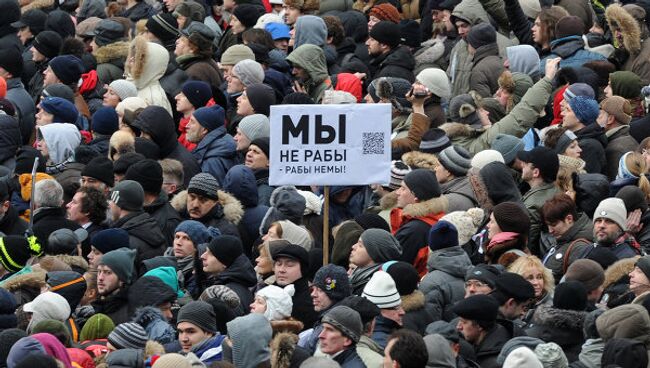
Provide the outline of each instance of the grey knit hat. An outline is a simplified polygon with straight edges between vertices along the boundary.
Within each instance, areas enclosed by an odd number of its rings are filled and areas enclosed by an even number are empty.
[[[396,260],[402,255],[402,248],[398,240],[389,232],[382,229],[372,228],[364,231],[361,235],[361,239],[371,259],[378,264],[392,260]]]
[[[259,84],[263,82],[265,74],[261,64],[253,60],[246,59],[238,62],[233,68],[232,73],[238,78],[239,78],[244,86],[247,87],[254,84]]]
[[[321,321],[323,323],[328,323],[340,331],[344,335],[350,338],[356,344],[359,340],[361,336],[363,328],[361,318],[358,312],[347,306],[336,306],[324,315]]]
[[[144,191],[142,187],[138,182],[131,180],[123,180],[115,186],[111,192],[110,200],[112,201],[121,209],[129,211],[141,211],[144,203]]]
[[[117,275],[119,280],[129,285],[133,279],[134,273],[134,262],[136,255],[136,250],[125,248],[119,248],[121,249],[114,250],[104,254],[100,260],[99,265],[106,265]]]
[[[188,186],[187,192],[197,194],[211,199],[218,200],[218,191],[220,188],[219,184],[216,178],[210,174],[206,173],[200,173],[192,177]]]
[[[262,114],[254,114],[244,117],[239,123],[238,127],[245,136],[251,141],[252,141],[258,138],[270,137],[270,123],[268,117]]]
[[[206,332],[215,333],[217,332],[216,316],[213,307],[205,301],[192,301],[179,309],[177,320],[177,324],[181,322],[188,322],[197,326]]]
[[[214,298],[222,301],[232,309],[236,309],[240,306],[241,302],[238,294],[228,287],[224,285],[212,285],[205,289],[201,295],[200,294],[199,300],[208,302],[207,301]]]
[[[117,325],[115,328],[108,336],[108,342],[117,349],[144,349],[145,346],[148,339],[148,336],[145,330],[139,323],[127,322]]]
[[[498,134],[493,141],[491,145],[491,148],[501,153],[504,159],[505,165],[510,165],[514,160],[518,152],[524,150],[524,144],[522,140],[518,138],[508,134]]]
[[[536,356],[545,368],[568,368],[568,362],[567,358],[565,354],[560,346],[553,342],[546,343],[537,345],[534,351]]]
[[[138,97],[137,87],[131,82],[124,79],[117,79],[110,83],[109,87],[113,89],[119,97],[121,101],[122,101],[129,97]]]
[[[345,298],[351,294],[351,288],[349,279],[346,271],[343,267],[332,264],[328,264],[320,268],[316,273],[313,280],[313,286],[321,289],[335,303]]]
[[[438,156],[438,160],[443,167],[455,176],[465,176],[471,167],[471,154],[464,147],[454,145],[444,149]]]

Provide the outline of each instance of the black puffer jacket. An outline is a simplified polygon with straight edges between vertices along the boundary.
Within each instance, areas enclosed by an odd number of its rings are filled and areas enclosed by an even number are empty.
[[[531,326],[526,331],[527,336],[536,337],[546,342],[553,342],[559,345],[563,350],[569,362],[576,361],[581,350],[581,347],[584,342],[583,327],[586,315],[585,311],[578,311],[559,309],[549,306],[539,306],[535,312]]]
[[[120,228],[125,230],[129,233],[130,247],[137,250],[135,265],[139,268],[142,261],[158,256],[163,255],[167,243],[155,219],[145,212],[133,212],[115,222],[113,228]]]
[[[399,46],[387,53],[379,55],[370,61],[370,71],[373,79],[381,77],[394,77],[406,79],[413,84],[415,77],[413,74],[413,70],[415,67],[415,60],[409,49],[405,46]]]
[[[605,148],[607,145],[607,139],[603,129],[599,125],[594,123],[583,128],[575,132],[577,137],[579,146],[581,147],[583,152],[581,156],[584,160],[586,162],[585,169],[588,173],[600,173],[605,174],[607,166],[607,162],[605,152]]]
[[[166,241],[166,246],[171,247],[172,246],[176,228],[181,221],[181,217],[180,216],[169,203],[167,195],[164,191],[161,191],[157,199],[149,205],[144,206],[144,211],[148,213],[157,223]]]

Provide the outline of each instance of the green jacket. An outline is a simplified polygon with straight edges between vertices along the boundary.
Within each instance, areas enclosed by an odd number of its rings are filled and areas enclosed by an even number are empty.
[[[490,149],[492,142],[498,134],[508,134],[521,138],[533,126],[547,102],[551,92],[552,87],[551,82],[548,78],[544,77],[537,82],[533,87],[529,89],[518,104],[514,107],[510,113],[500,120],[487,128],[478,130],[471,128],[468,124],[454,123],[447,123],[440,126],[446,133],[451,140],[453,144],[462,146],[473,154],[483,150]]]
[[[303,82],[307,93],[317,104],[320,104],[325,91],[332,88],[328,73],[325,55],[322,48],[311,44],[304,44],[295,49],[287,56],[286,60],[305,70],[309,76],[308,80]]]
[[[523,202],[529,212],[530,224],[528,247],[534,254],[539,254],[540,244],[540,234],[545,225],[541,212],[543,206],[545,202],[559,192],[554,183],[546,183],[538,187],[533,188],[524,194],[523,198]]]

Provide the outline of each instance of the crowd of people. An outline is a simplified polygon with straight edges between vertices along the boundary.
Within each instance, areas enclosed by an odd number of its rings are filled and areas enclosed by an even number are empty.
[[[330,367],[650,368],[650,114],[650,0],[0,0],[0,368]],[[271,105],[387,103],[391,106],[391,182],[361,186],[274,186],[269,181]]]

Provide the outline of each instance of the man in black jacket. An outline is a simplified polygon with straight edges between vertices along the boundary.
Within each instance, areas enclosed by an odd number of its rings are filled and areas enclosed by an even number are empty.
[[[405,79],[412,83],[415,79],[413,72],[415,65],[415,60],[408,48],[404,46],[400,46],[400,28],[397,24],[387,21],[381,21],[373,26],[369,33],[369,37],[366,43],[369,55],[372,57],[369,67],[373,79],[381,77],[396,77]]]
[[[104,254],[97,268],[97,289],[99,297],[92,305],[96,313],[102,313],[108,315],[115,324],[118,324],[130,321],[128,297],[128,290],[134,276],[134,260],[137,253],[133,250],[121,248]]]

